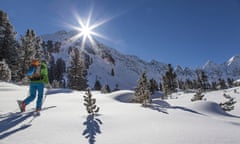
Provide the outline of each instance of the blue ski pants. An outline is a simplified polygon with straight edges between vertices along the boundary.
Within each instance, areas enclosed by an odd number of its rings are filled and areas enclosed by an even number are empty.
[[[30,94],[24,101],[26,105],[27,105],[33,101],[36,97],[37,93],[38,95],[36,105],[36,109],[41,110],[42,106],[43,95],[44,89],[44,83],[30,83]]]

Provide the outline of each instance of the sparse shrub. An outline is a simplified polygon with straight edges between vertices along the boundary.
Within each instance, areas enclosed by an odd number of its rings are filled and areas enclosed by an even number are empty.
[[[110,93],[111,91],[111,90],[108,84],[107,84],[103,86],[101,90],[101,93]]]
[[[192,102],[195,101],[199,100],[203,100],[204,94],[203,96],[202,91],[203,90],[199,89],[191,100]]]
[[[231,96],[224,93],[223,96],[227,99],[229,100],[223,103],[221,103],[219,104],[221,108],[225,111],[230,111],[234,109],[234,105],[236,102],[232,96],[231,98]]]

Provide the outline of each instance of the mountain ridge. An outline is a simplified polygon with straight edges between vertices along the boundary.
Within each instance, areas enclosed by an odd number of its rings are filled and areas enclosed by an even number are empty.
[[[167,63],[159,62],[157,60],[153,60],[149,62],[147,62],[134,55],[129,55],[123,54],[113,48],[111,48],[95,40],[96,44],[92,47],[88,42],[83,50],[82,50],[84,55],[90,58],[92,62],[89,66],[88,71],[88,83],[90,87],[93,87],[97,78],[103,85],[108,84],[113,90],[116,85],[121,89],[133,89],[136,85],[139,78],[142,72],[146,71],[149,79],[154,79],[158,82],[161,82],[162,76],[167,70]],[[179,80],[185,81],[188,79],[192,80],[197,78],[196,70],[203,70],[207,75],[210,81],[218,81],[218,79],[225,79],[230,78],[235,80],[240,77],[240,55],[235,55],[228,60],[222,64],[217,64],[214,62],[209,60],[202,67],[197,69],[193,69],[188,67],[182,67],[178,64],[174,69]],[[77,48],[81,49],[81,38],[75,41],[71,41],[71,37],[75,35],[78,32],[74,31],[67,32],[65,31],[58,31],[58,32],[51,34],[42,35],[41,38],[45,41],[50,40],[54,42],[61,42],[60,52],[53,54],[56,59],[62,57],[69,67],[70,64],[70,56],[66,52],[71,47]],[[110,73],[114,71],[114,76]]]

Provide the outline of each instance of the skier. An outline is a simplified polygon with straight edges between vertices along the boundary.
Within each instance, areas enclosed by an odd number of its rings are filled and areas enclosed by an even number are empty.
[[[29,90],[30,94],[26,99],[22,101],[18,101],[18,102],[21,112],[24,112],[27,105],[33,101],[36,97],[37,91],[38,93],[38,95],[36,104],[36,108],[35,112],[38,113],[39,113],[42,107],[42,103],[44,91],[44,84],[49,85],[48,76],[48,71],[46,61],[42,60],[41,63],[37,60],[35,60],[37,59],[33,60],[30,67],[28,71],[28,76],[30,80],[30,86],[29,84],[30,89]]]

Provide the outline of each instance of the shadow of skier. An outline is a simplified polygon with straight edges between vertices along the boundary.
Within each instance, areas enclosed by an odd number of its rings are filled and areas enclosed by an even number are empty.
[[[88,138],[89,144],[94,144],[96,140],[94,139],[96,139],[96,135],[101,133],[100,126],[102,123],[102,121],[101,120],[96,118],[92,115],[88,115],[87,119],[86,120],[83,124],[86,125],[86,129],[83,131],[82,135],[84,135],[87,140]]]
[[[0,121],[0,140],[5,138],[17,132],[25,129],[31,126],[31,124],[28,124],[24,125],[24,124],[21,126],[17,128],[10,131],[7,131],[21,123],[33,115],[33,112],[30,112],[22,114],[23,113],[18,112],[16,113],[12,113],[8,115],[6,115],[5,119],[3,118],[4,119]]]
[[[9,113],[0,115],[0,140],[5,138],[15,133],[23,130],[30,127],[31,126],[31,122],[37,117],[35,116],[34,115],[34,109],[32,109],[28,112],[20,113],[22,112]],[[55,106],[48,106],[50,107],[45,107],[41,110],[43,111],[57,107]],[[25,120],[31,118],[27,123],[24,123]],[[16,129],[13,129],[14,128]],[[13,130],[10,130],[11,129]]]

